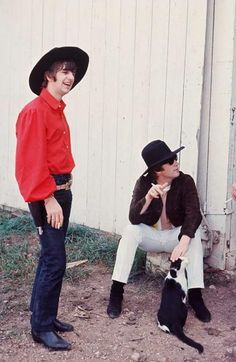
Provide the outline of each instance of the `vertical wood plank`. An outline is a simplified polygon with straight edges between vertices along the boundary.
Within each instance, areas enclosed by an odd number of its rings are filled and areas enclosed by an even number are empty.
[[[150,64],[151,42],[151,30],[152,8],[152,1],[139,0],[137,1],[136,16],[135,41],[134,66],[134,73],[133,104],[132,135],[131,152],[130,175],[132,184],[139,177],[142,172],[143,166],[143,161],[140,156],[141,151],[146,142],[148,134],[148,108],[149,98],[150,76]]]
[[[212,71],[213,42],[214,26],[214,8],[215,4],[214,0],[210,0],[207,5],[206,37],[205,46],[204,60],[203,79],[204,79],[202,91],[201,110],[201,120],[198,145],[199,149],[198,156],[198,163],[197,184],[198,190],[200,197],[200,202],[203,210],[205,209],[205,205],[207,192],[207,174],[200,171],[208,168],[208,158],[209,136],[209,130],[210,124],[209,120],[210,116],[211,100],[211,93]]]
[[[151,61],[150,68],[150,91],[149,100],[148,133],[148,141],[151,141],[155,139],[163,139],[164,135],[165,102],[166,88],[167,86],[166,81],[168,49],[169,23],[169,1],[156,0],[158,1],[153,1],[152,26],[151,51],[150,57]]]
[[[129,0],[129,6],[127,6],[127,1],[121,0],[120,25],[120,40],[118,86],[117,124],[116,153],[116,172],[115,195],[115,203],[114,218],[115,230],[120,233],[128,221],[128,207],[130,202],[132,189],[133,186],[130,181],[131,147],[132,149],[132,128],[133,106],[133,88],[134,66],[135,32],[135,24],[136,4],[136,0]]]
[[[103,118],[102,151],[101,169],[100,200],[99,211],[100,209],[100,227],[104,230],[114,230],[115,191],[116,175],[115,171],[116,167],[117,129],[117,107],[118,85],[119,61],[119,46],[120,18],[120,1],[116,0],[111,0],[107,2],[106,17],[106,37],[105,41],[106,45],[105,51],[104,88],[104,101]]]
[[[200,126],[201,106],[201,102],[203,82],[203,69],[204,61],[205,39],[206,27],[207,5],[205,0],[198,1],[197,3],[193,0],[188,0],[188,18],[186,38],[186,48],[185,67],[184,78],[183,101],[181,132],[181,143],[187,148],[181,154],[181,167],[183,171],[189,173],[196,179],[197,173],[198,147],[198,134]]]
[[[74,192],[73,205],[71,219],[76,222],[86,224],[88,190],[87,189],[87,180],[93,170],[88,170],[89,148],[89,133],[90,101],[90,92],[91,66],[93,66],[94,60],[91,49],[92,23],[92,7],[93,1],[89,0],[85,1],[81,0],[78,4],[74,17],[74,25],[77,35],[74,34],[74,42],[77,38],[77,43],[75,45],[80,47],[86,51],[89,55],[90,59],[88,70],[83,80],[76,86],[75,90],[69,94],[68,106],[70,102],[70,107],[68,107],[68,116],[71,126],[71,133],[74,159],[75,159],[76,166],[73,172],[74,180],[73,188]],[[70,29],[70,22],[68,16],[68,29]],[[73,2],[71,2],[71,11],[73,11]]]
[[[53,21],[54,25],[53,29],[54,33],[54,42],[53,46],[57,46],[59,47],[65,45],[66,45],[66,34],[67,36],[66,21],[67,9],[68,1],[64,0],[59,0],[61,1],[56,1],[54,5],[54,11],[53,15],[54,17]],[[70,27],[72,33],[73,35],[73,29]],[[49,1],[53,1],[55,0],[51,0]]]
[[[171,149],[177,148],[180,144],[181,130],[182,111],[184,78],[185,66],[186,40],[187,14],[187,0],[178,1],[174,0],[170,0],[170,21],[169,30],[168,53],[167,78],[165,108],[164,131],[164,136],[165,140]]]
[[[65,19],[65,25],[66,23],[65,30],[65,45],[74,46],[79,46],[78,43],[78,30],[80,26],[79,12],[79,8],[81,1],[79,0],[76,1],[72,0],[64,0],[65,2],[65,12],[66,10]],[[92,9],[89,6],[90,5],[90,1],[89,0],[87,6],[88,4],[88,9]]]
[[[105,46],[106,22],[106,0],[93,2],[92,15],[92,36],[91,59],[94,59],[90,66],[91,81],[90,90],[90,101],[91,103],[89,119],[89,149],[87,184],[87,199],[86,222],[89,226],[99,227],[100,203],[101,164],[102,160],[102,145],[103,141],[102,136],[103,132],[104,100],[104,78],[105,66],[104,62]]]
[[[49,0],[47,1],[43,1],[43,27],[42,31],[43,41],[43,53],[45,53],[55,46],[55,36],[54,32],[55,26],[55,10],[57,6],[57,1],[55,0]]]

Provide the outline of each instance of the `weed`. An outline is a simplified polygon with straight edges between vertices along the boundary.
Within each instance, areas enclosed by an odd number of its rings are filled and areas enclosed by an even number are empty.
[[[99,231],[98,230],[79,225],[74,225],[69,228],[68,232],[67,241],[67,253],[69,261],[73,261],[87,259],[91,263],[96,263],[100,262],[107,266],[107,267],[112,268],[114,264],[115,260],[118,243],[120,237],[116,235]],[[146,253],[138,249],[136,254],[131,273],[131,277],[138,273],[143,271],[145,267]]]
[[[35,269],[36,257],[36,247],[31,245],[31,251],[27,238],[32,236],[32,233],[35,229],[30,215],[13,216],[9,213],[4,212],[0,212],[0,271],[4,277],[14,278],[18,277],[21,278],[32,277],[32,273]],[[67,261],[71,262],[79,260],[88,259],[88,264],[98,263],[102,263],[109,268],[113,268],[119,239],[119,235],[103,232],[99,230],[80,225],[73,224],[69,227],[66,241]],[[145,264],[145,253],[139,250],[136,254],[135,260],[133,265],[132,272],[134,274],[143,269]],[[89,272],[85,267],[74,268],[67,270],[66,277],[72,281]],[[24,240],[16,242],[18,234],[24,235]],[[13,242],[8,242],[8,238],[13,239]]]
[[[4,236],[4,237],[15,233],[20,234],[28,233],[34,231],[34,227],[33,222],[30,216],[28,215],[23,215],[18,217],[14,216],[13,216],[9,213],[5,212],[1,212],[0,217],[0,237]]]
[[[68,229],[67,246],[67,254],[69,258],[69,261],[74,261],[82,259],[87,259],[91,263],[98,262],[102,262],[108,266],[113,266],[114,262],[117,246],[118,237],[107,233],[100,232],[94,229],[89,228],[82,226],[73,226]]]
[[[3,274],[4,277],[13,278],[28,278],[31,274],[35,264],[35,257],[29,253],[28,247],[28,243],[29,242],[25,241],[21,244],[1,244],[0,263],[0,270]]]
[[[85,265],[81,267],[69,268],[71,269],[66,269],[65,278],[72,284],[76,282],[76,283],[83,278],[87,277],[90,273],[90,272],[89,268]]]

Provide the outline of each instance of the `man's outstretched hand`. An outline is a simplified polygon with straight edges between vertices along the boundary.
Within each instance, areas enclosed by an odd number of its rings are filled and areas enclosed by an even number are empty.
[[[180,240],[178,244],[173,250],[171,254],[170,260],[173,262],[179,258],[180,257],[184,256],[186,253],[187,252],[190,240],[190,239],[187,235],[183,235]]]

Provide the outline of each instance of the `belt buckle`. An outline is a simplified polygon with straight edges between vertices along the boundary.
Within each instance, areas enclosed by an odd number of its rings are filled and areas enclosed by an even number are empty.
[[[72,180],[70,180],[66,182],[65,185],[65,190],[69,190],[72,184]]]

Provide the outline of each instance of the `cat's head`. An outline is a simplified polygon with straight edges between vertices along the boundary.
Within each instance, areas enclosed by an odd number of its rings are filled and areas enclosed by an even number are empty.
[[[187,257],[181,257],[176,260],[177,261],[171,262],[170,269],[170,274],[172,278],[176,278],[178,272],[185,269],[188,263],[188,261]]]

